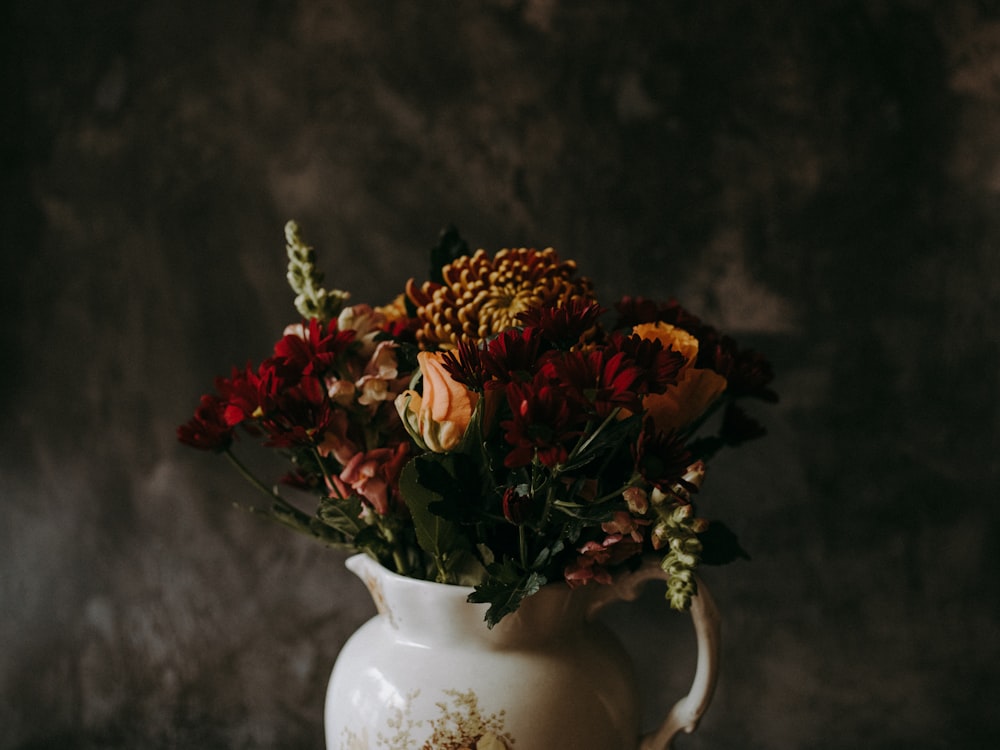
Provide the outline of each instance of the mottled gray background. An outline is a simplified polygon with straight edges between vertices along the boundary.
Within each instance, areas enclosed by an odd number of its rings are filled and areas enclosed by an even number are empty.
[[[450,221],[476,246],[551,245],[576,258],[609,300],[627,292],[679,299],[774,359],[782,403],[760,411],[771,437],[717,461],[701,502],[706,513],[731,519],[754,561],[706,573],[725,618],[724,673],[703,727],[680,748],[984,748],[1000,746],[998,431],[1000,414],[1000,24],[996,2],[623,2],[607,1],[367,2],[12,0],[0,12],[4,91],[0,358],[0,747],[12,748],[322,748],[322,700],[328,671],[345,637],[373,611],[360,585],[342,570],[342,558],[231,508],[253,498],[223,462],[177,446],[173,434],[216,374],[265,354],[293,312],[284,282],[283,223],[297,218],[337,284],[375,303],[425,271],[425,253]],[[648,592],[639,609],[614,614],[635,653],[663,653],[641,666],[649,712],[684,689],[690,626]]]

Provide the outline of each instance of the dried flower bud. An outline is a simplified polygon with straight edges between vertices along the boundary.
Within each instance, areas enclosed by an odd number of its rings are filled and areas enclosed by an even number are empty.
[[[530,496],[523,494],[515,487],[508,487],[504,493],[502,501],[502,509],[504,517],[510,522],[516,525],[522,525],[530,519],[532,511],[532,499]]]
[[[693,511],[691,506],[687,504],[678,504],[672,511],[670,515],[670,519],[673,524],[679,525],[689,518],[692,515]]]
[[[706,470],[706,466],[704,462],[699,460],[689,466],[687,472],[681,477],[681,481],[693,487],[695,491],[699,490],[704,480]]]
[[[658,488],[654,487],[650,494],[650,501],[655,506],[661,506],[671,497]]]
[[[660,550],[669,543],[669,529],[667,524],[665,521],[661,521],[654,526],[651,533],[651,539],[654,550]]]

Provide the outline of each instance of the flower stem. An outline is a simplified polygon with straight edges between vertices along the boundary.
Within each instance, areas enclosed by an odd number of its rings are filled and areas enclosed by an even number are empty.
[[[290,503],[274,489],[267,486],[248,469],[230,449],[226,449],[224,453],[235,468],[250,484],[268,496],[273,505],[265,511],[251,508],[249,512],[266,515],[292,529],[314,537],[318,536],[312,526],[312,518]]]
[[[611,500],[617,497],[622,497],[624,492],[631,487],[636,486],[636,482],[629,482],[617,489],[600,497],[595,499],[588,504],[592,506],[600,504]]]
[[[572,463],[573,459],[586,449],[606,427],[616,419],[621,410],[621,407],[615,407],[602,422],[590,435],[578,442],[565,462],[568,464]]]
[[[248,469],[231,450],[227,448],[224,453],[231,463],[244,478],[252,485],[272,499],[284,505],[289,504],[274,489],[267,486]]]
[[[410,569],[406,557],[391,528],[379,521],[378,524],[386,541],[390,546],[392,550],[393,562],[396,568],[396,572],[401,575],[410,576]]]
[[[313,454],[323,476],[326,485],[329,491],[337,491],[340,496],[339,490],[333,482],[323,458],[318,449],[314,445],[313,450]]]

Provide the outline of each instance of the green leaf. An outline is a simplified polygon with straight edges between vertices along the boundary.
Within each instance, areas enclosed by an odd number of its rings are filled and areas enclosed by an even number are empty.
[[[350,539],[354,538],[367,526],[359,519],[362,512],[362,501],[356,494],[344,499],[325,497],[321,499],[317,514],[318,518],[326,525],[340,532]]]
[[[525,598],[534,594],[547,582],[545,576],[535,571],[522,571],[513,561],[508,559],[502,564],[491,565],[488,569],[489,576],[482,584],[478,585],[468,599],[469,603],[490,603],[484,619],[491,630],[503,617],[516,611]]]
[[[702,545],[701,562],[708,565],[720,565],[727,564],[741,558],[749,560],[750,556],[741,546],[736,535],[723,523],[716,521],[711,521],[706,531],[698,534],[698,538]]]
[[[542,569],[551,562],[553,558],[561,552],[564,548],[564,544],[562,540],[557,539],[551,545],[544,548],[540,551],[531,565],[532,570],[538,570]]]
[[[354,547],[359,551],[366,552],[389,570],[395,570],[393,555],[393,547],[384,537],[380,529],[374,524],[363,528],[353,540]]]
[[[461,256],[469,255],[469,247],[465,240],[461,237],[456,227],[449,225],[441,232],[437,245],[431,249],[429,277],[430,281],[439,283],[443,281],[442,271],[443,267]]]
[[[581,535],[585,525],[583,521],[574,518],[567,521],[563,526],[562,537],[569,545],[575,545],[578,541]]]
[[[437,573],[438,582],[451,583],[453,568],[461,563],[470,547],[470,543],[456,524],[432,511],[431,506],[441,501],[441,496],[434,488],[426,486],[422,480],[423,471],[427,470],[437,479],[437,470],[427,468],[437,465],[439,469],[441,460],[437,453],[414,457],[404,467],[401,473],[399,486],[413,520],[418,544],[433,560]]]
[[[429,505],[431,511],[457,524],[472,524],[484,519],[483,494],[480,475],[473,461],[463,454],[433,454],[436,460],[418,461],[419,480],[421,484],[437,493],[440,498]]]
[[[427,453],[410,460],[416,471],[416,490],[434,494],[428,506],[433,513],[457,524],[472,524],[484,519],[482,481],[477,465],[469,456],[459,453]],[[410,499],[404,490],[404,498]]]

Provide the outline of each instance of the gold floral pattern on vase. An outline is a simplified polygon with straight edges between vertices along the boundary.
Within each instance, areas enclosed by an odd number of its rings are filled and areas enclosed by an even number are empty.
[[[367,728],[360,735],[348,729],[343,731],[341,749],[347,750],[513,750],[516,741],[504,728],[505,710],[490,714],[482,713],[476,691],[444,690],[449,699],[435,703],[441,715],[426,721],[412,718],[411,708],[420,691],[415,691],[406,697],[404,708],[396,708],[386,722],[386,731],[379,731],[374,740],[370,739]],[[428,728],[431,734],[422,741],[415,736],[423,736]]]

